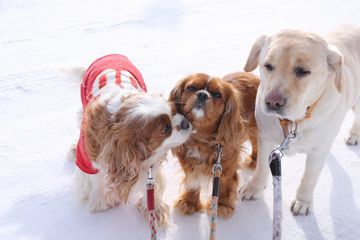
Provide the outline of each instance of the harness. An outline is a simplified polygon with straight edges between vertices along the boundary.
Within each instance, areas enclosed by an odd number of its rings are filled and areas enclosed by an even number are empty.
[[[280,240],[282,231],[281,225],[282,211],[282,200],[281,177],[281,159],[291,143],[294,142],[297,136],[297,127],[299,123],[307,119],[311,118],[312,113],[319,102],[320,98],[318,98],[312,105],[308,107],[306,112],[304,118],[299,120],[291,121],[287,119],[279,119],[280,124],[283,132],[284,138],[280,146],[275,149],[270,153],[269,160],[268,159],[271,172],[273,179],[273,235],[272,240]]]

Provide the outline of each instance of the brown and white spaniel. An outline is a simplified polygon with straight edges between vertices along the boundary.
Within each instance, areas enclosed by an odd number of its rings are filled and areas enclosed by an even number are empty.
[[[256,166],[257,144],[257,129],[254,114],[256,92],[259,82],[257,77],[248,73],[234,73],[221,78],[214,77],[201,73],[190,75],[178,82],[176,86],[170,93],[169,101],[176,105],[179,112],[185,115],[191,123],[195,131],[185,143],[173,149],[173,153],[179,160],[185,175],[183,182],[184,191],[174,206],[185,214],[191,214],[202,209],[210,210],[210,199],[204,208],[199,197],[201,190],[207,190],[212,177],[212,169],[215,159],[215,144],[221,144],[223,148],[223,155],[221,163],[223,169],[220,180],[220,193],[218,211],[218,215],[222,217],[228,217],[234,214],[239,182],[238,171],[241,164],[241,154],[244,148],[243,143],[249,139],[253,150],[251,155],[246,158],[246,165],[252,167]]]

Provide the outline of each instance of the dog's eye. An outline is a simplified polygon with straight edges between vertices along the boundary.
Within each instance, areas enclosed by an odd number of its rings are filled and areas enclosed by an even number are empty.
[[[270,72],[274,70],[274,66],[268,63],[266,63],[265,65],[264,63],[264,68],[265,66],[266,70]]]
[[[162,130],[162,134],[164,134],[164,135],[169,133],[170,131],[171,133],[171,125],[169,124],[165,124]]]
[[[221,98],[222,97],[221,93],[217,92],[212,92],[211,95],[215,98]]]
[[[185,89],[190,92],[194,92],[198,90],[196,87],[191,85],[192,86],[189,86]]]
[[[304,77],[310,74],[311,72],[311,71],[303,69],[305,68],[299,67],[295,67],[294,70],[295,75],[299,78]]]

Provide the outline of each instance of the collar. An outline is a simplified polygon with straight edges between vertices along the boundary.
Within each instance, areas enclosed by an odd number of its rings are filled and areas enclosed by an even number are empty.
[[[312,114],[318,103],[321,97],[321,95],[313,104],[308,107],[304,117],[301,119],[300,119],[293,121],[286,119],[280,119],[279,117],[279,121],[282,128],[284,137],[287,137],[290,131],[297,131],[297,125],[302,122],[312,117]]]

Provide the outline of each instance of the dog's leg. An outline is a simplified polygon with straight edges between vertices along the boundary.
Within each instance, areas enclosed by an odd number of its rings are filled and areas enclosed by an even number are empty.
[[[221,174],[220,181],[220,193],[218,203],[218,216],[220,217],[227,218],[233,215],[235,211],[237,196],[238,182],[239,182],[237,173],[230,174],[225,171]],[[210,200],[207,205],[207,211],[210,215],[211,211],[211,200]],[[230,175],[231,177],[228,176]]]
[[[91,212],[95,212],[102,211],[106,210],[112,207],[111,205],[107,203],[105,196],[105,186],[104,177],[99,171],[99,173],[91,175],[87,175],[88,180],[90,185],[88,201],[88,207]]]
[[[185,185],[185,190],[180,197],[176,202],[174,207],[184,214],[189,215],[201,210],[202,206],[200,200],[200,188],[191,188],[185,184],[189,181],[186,181],[186,176],[184,181]],[[191,180],[195,180],[197,179],[193,179]]]
[[[353,108],[354,116],[355,114],[354,119],[352,127],[350,131],[350,135],[346,141],[346,144],[351,145],[355,145],[360,144],[360,99],[355,106]]]
[[[269,167],[268,159],[269,155],[276,145],[269,139],[259,138],[258,158],[254,174],[248,182],[241,187],[240,192],[240,196],[241,200],[248,200],[255,199],[259,198],[262,194],[266,186],[268,177],[270,172]]]
[[[168,224],[170,217],[169,208],[167,204],[163,201],[163,194],[165,187],[165,183],[162,172],[162,166],[153,169],[153,171],[155,181],[154,196],[155,206],[156,224],[158,228],[164,228],[168,226]],[[141,186],[144,194],[139,200],[136,205],[141,215],[148,221],[149,215],[148,217],[149,214],[147,206],[147,191],[145,182],[144,180]]]
[[[163,201],[163,194],[165,187],[165,182],[162,171],[162,167],[160,166],[158,170],[156,171],[155,180],[156,185],[155,186],[155,212],[157,220],[158,227],[160,228],[164,228],[168,226],[168,224],[170,217],[169,208],[167,204]]]
[[[244,163],[244,167],[252,169],[255,169],[256,167],[257,157],[258,151],[258,147],[257,143],[258,139],[257,140],[257,135],[249,133],[249,140],[251,144],[252,150],[251,155],[248,155],[245,159]]]
[[[310,153],[307,155],[305,168],[303,176],[300,184],[297,190],[296,198],[291,204],[291,212],[295,215],[307,215],[312,209],[313,195],[315,187],[322,169],[323,169],[325,161],[327,157],[330,147],[326,148],[318,149],[316,152]]]

